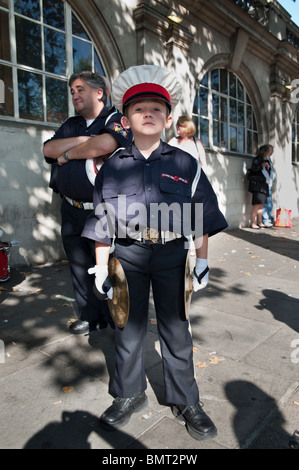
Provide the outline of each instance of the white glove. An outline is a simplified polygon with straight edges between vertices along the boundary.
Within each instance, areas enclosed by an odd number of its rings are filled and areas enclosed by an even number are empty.
[[[209,269],[207,259],[197,258],[196,259],[196,264],[193,273],[193,279],[192,277],[193,284],[193,288],[194,292],[198,292],[197,291],[206,287],[208,283],[209,277]]]
[[[112,299],[113,295],[113,286],[112,281],[108,274],[108,265],[96,265],[93,267],[88,269],[88,274],[95,274],[95,285],[96,295],[102,300],[106,300],[107,298]]]

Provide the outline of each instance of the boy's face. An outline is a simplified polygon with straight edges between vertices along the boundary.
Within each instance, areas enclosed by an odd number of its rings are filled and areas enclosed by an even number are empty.
[[[164,129],[169,129],[172,119],[168,112],[166,104],[162,101],[156,100],[147,99],[130,103],[126,112],[126,116],[123,116],[121,123],[126,129],[131,128],[134,136],[141,135],[151,137],[160,136]]]

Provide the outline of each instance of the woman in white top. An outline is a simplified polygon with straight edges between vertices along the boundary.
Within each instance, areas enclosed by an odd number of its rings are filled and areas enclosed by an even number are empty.
[[[199,139],[194,137],[196,130],[195,124],[189,116],[182,115],[178,119],[176,125],[177,133],[177,137],[173,137],[168,143],[173,146],[180,148],[187,152],[199,160],[202,166],[206,165],[205,151],[203,145]]]

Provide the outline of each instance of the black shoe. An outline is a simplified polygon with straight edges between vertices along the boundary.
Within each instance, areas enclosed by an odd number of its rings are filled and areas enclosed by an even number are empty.
[[[212,421],[203,410],[201,405],[199,404],[183,407],[185,406],[178,406],[176,405],[172,407],[172,412],[176,418],[180,420],[185,422],[187,430],[193,439],[202,440],[209,439],[217,436],[217,429]]]
[[[147,397],[144,392],[143,393],[129,398],[124,398],[118,397],[114,400],[112,405],[103,413],[99,419],[99,422],[105,429],[112,430],[116,427],[126,424],[129,420],[132,414],[140,410],[147,405]]]
[[[97,322],[90,322],[78,320],[74,321],[69,327],[70,332],[74,334],[81,334],[88,333],[91,331],[96,330],[97,326]]]

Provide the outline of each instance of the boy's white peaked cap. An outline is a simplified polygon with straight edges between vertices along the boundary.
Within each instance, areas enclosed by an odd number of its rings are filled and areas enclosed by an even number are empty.
[[[121,73],[112,86],[112,91],[111,95],[113,104],[119,109],[123,111],[126,106],[131,102],[140,99],[145,99],[150,98],[157,99],[161,99],[167,103],[172,110],[176,106],[180,99],[182,94],[182,88],[178,80],[174,74],[165,69],[155,65],[151,65],[146,65],[133,66]],[[154,84],[151,88],[150,84]]]

